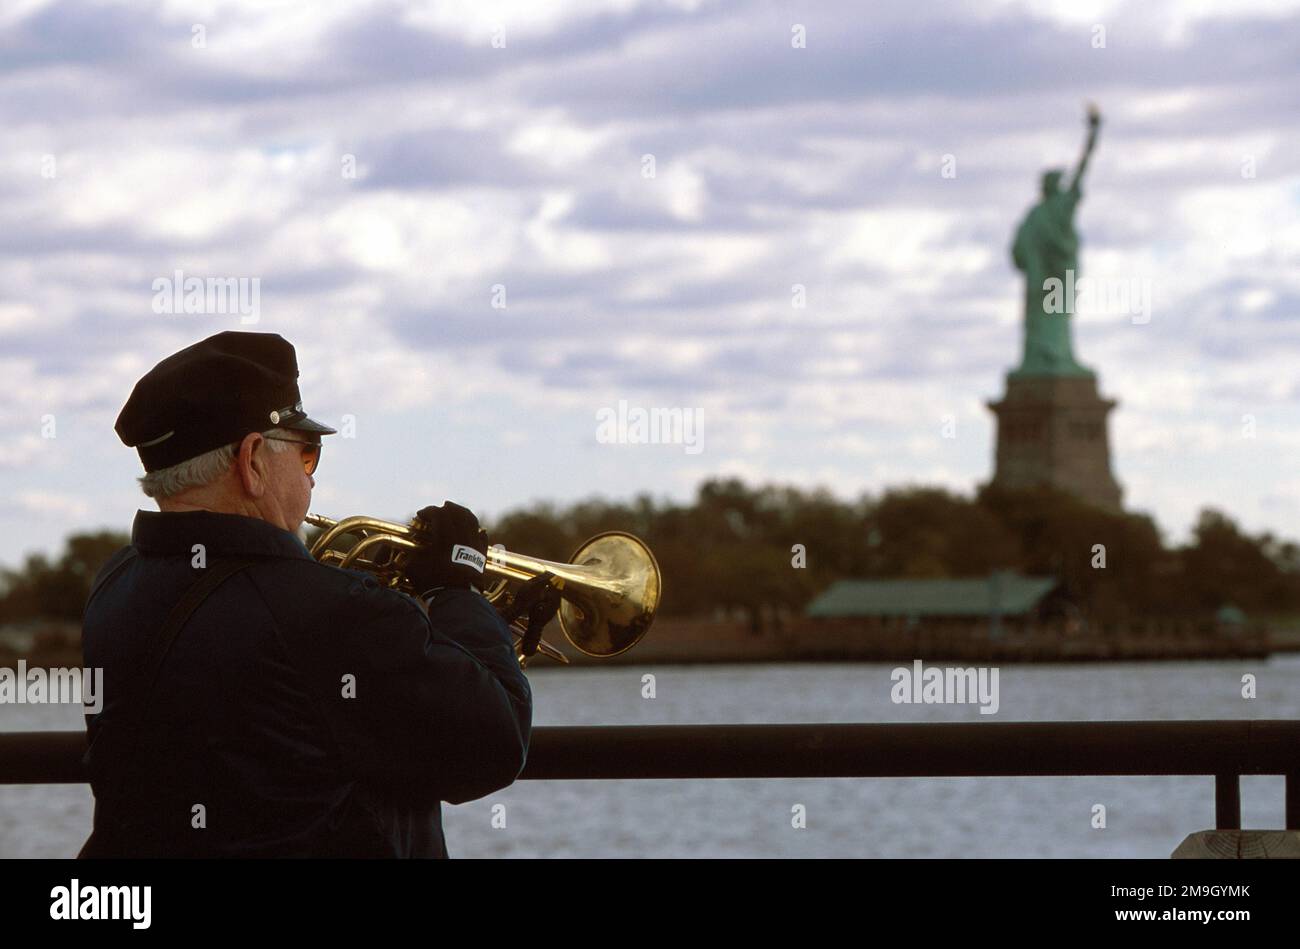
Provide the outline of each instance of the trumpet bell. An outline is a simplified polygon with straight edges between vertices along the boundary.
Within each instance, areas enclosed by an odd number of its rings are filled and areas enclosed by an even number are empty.
[[[587,656],[603,658],[617,655],[631,649],[645,635],[653,621],[661,596],[660,570],[652,553],[640,539],[629,533],[612,531],[593,536],[575,551],[564,574],[578,574],[579,583],[563,579],[560,588],[563,598],[557,615],[566,640]]]

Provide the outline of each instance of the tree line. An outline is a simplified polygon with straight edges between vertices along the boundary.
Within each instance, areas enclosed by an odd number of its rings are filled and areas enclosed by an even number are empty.
[[[590,499],[563,505],[541,502],[509,512],[487,525],[492,542],[545,559],[565,561],[585,538],[605,530],[626,530],[641,536],[653,550],[664,576],[664,615],[747,614],[754,622],[769,609],[798,611],[835,580],[845,578],[928,578],[985,576],[993,569],[1056,576],[1084,612],[1102,622],[1147,618],[1204,618],[1231,602],[1252,618],[1300,612],[1300,547],[1269,532],[1252,536],[1216,508],[1202,508],[1187,545],[1167,546],[1152,518],[1141,513],[1109,513],[1051,488],[1013,491],[986,486],[971,498],[936,487],[906,486],[845,502],[826,490],[774,485],[750,487],[738,479],[704,481],[689,504],[655,499],[646,493],[628,501]],[[59,556],[29,555],[21,569],[0,571],[0,624],[38,618],[77,620],[101,564],[130,540],[124,532],[104,531],[70,535]]]

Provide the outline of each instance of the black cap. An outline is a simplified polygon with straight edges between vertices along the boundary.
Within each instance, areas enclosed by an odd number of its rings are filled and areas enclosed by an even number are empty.
[[[303,410],[297,382],[298,370],[294,346],[277,334],[228,331],[207,338],[164,359],[138,381],[117,420],[115,430],[125,445],[137,448],[146,472],[169,467],[208,451],[240,441],[247,433],[283,428],[325,435],[337,430],[310,419]]]

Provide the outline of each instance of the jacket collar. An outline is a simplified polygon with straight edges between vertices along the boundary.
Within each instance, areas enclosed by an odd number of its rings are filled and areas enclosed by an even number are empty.
[[[207,556],[233,555],[312,559],[308,550],[295,534],[260,519],[239,515],[201,511],[179,512],[159,512],[138,510],[133,524],[132,543],[143,555],[183,554],[191,557],[194,544],[203,544]]]

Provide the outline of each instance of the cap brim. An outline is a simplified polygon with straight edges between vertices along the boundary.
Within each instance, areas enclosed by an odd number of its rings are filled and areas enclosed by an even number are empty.
[[[295,430],[316,433],[323,435],[330,434],[336,434],[337,430],[321,423],[308,417],[303,418],[286,424],[282,423],[279,427]]]

